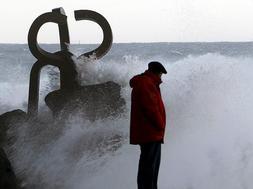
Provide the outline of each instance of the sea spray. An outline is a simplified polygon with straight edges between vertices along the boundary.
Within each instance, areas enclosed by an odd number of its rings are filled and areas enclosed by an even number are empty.
[[[166,67],[168,74],[162,77],[161,89],[167,112],[167,128],[165,143],[162,147],[162,159],[159,177],[159,188],[164,189],[170,188],[175,189],[200,189],[204,188],[211,189],[215,188],[238,189],[252,188],[251,178],[253,167],[253,134],[251,106],[253,101],[253,85],[251,85],[253,68],[251,57],[238,56],[234,57],[222,55],[215,53],[187,56],[176,61],[170,62],[164,53],[160,60]],[[8,132],[9,136],[16,136],[18,140],[11,146],[12,152],[11,160],[18,175],[23,181],[27,188],[78,188],[97,189],[101,188],[116,189],[136,188],[136,178],[139,153],[139,147],[128,145],[130,98],[131,90],[127,83],[133,75],[143,72],[148,67],[145,59],[133,57],[127,58],[122,57],[99,62],[83,69],[89,74],[83,74],[83,78],[91,83],[97,83],[112,80],[122,85],[122,96],[127,101],[126,113],[118,117],[112,117],[94,122],[90,122],[83,118],[75,115],[65,122],[60,124],[51,120],[42,122],[35,125],[15,125]],[[9,96],[6,96],[1,104],[7,104]],[[78,72],[82,73],[82,67]]]

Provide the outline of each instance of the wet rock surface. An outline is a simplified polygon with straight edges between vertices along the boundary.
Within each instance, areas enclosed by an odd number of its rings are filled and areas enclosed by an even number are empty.
[[[12,168],[10,162],[7,157],[3,149],[1,147],[0,150],[0,188],[3,189],[19,189],[16,177]]]
[[[21,188],[18,186],[18,182],[10,162],[4,150],[4,146],[10,142],[8,138],[7,140],[6,133],[7,131],[10,126],[14,123],[22,122],[26,120],[28,118],[27,117],[25,112],[21,110],[14,110],[14,111],[3,113],[5,114],[0,115],[0,189],[16,189]]]
[[[6,133],[9,127],[14,124],[18,123],[22,123],[21,124],[27,120],[27,114],[23,111],[19,109],[8,112],[4,113],[5,114],[0,115],[0,146],[3,146],[5,142],[6,143],[10,142],[6,140]]]
[[[84,117],[94,122],[94,120],[111,116],[116,116],[124,111],[125,100],[121,96],[121,86],[114,82],[110,81],[105,83],[87,86],[83,86],[76,89],[70,92],[68,92],[61,90],[54,91],[50,93],[46,96],[45,101],[47,105],[52,111],[55,116],[61,115],[60,116],[64,117],[70,113],[77,112],[81,114]]]

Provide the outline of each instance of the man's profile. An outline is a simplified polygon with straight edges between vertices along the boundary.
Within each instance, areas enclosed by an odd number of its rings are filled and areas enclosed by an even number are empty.
[[[148,70],[141,74],[134,76],[130,81],[130,86],[132,87],[131,102],[130,134],[130,144],[136,144],[140,145],[141,154],[140,155],[137,180],[138,189],[157,189],[157,182],[161,156],[161,144],[164,140],[164,136],[166,121],[166,115],[164,106],[161,95],[159,86],[162,82],[161,77],[162,74],[168,73],[161,63],[157,62],[150,62],[148,65]]]

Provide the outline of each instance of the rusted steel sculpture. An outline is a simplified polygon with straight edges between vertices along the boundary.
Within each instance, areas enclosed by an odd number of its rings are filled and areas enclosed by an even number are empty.
[[[73,91],[78,88],[80,88],[77,81],[77,73],[75,65],[72,58],[73,56],[77,59],[81,59],[83,57],[89,57],[93,54],[98,59],[105,55],[111,47],[112,43],[112,33],[110,25],[104,17],[98,13],[90,10],[78,10],[74,11],[76,20],[89,20],[95,22],[100,25],[103,31],[103,40],[100,46],[94,50],[84,53],[78,57],[77,57],[69,51],[68,46],[70,42],[68,26],[67,21],[67,17],[64,12],[63,8],[52,9],[52,12],[45,13],[39,16],[33,23],[30,28],[28,36],[28,43],[31,53],[37,58],[37,62],[33,66],[30,75],[29,97],[28,100],[28,116],[31,117],[37,116],[38,112],[39,90],[40,71],[44,66],[48,65],[52,65],[58,67],[60,71],[60,91],[63,92]],[[52,22],[58,24],[60,40],[60,44],[61,50],[55,53],[51,53],[46,51],[40,47],[37,41],[38,32],[43,25],[48,22]]]
[[[76,20],[88,20],[96,22],[102,28],[104,37],[100,46],[95,50],[85,53],[78,57],[77,57],[69,51],[68,46],[70,42],[68,29],[67,18],[62,8],[57,8],[38,17],[33,23],[29,31],[28,38],[28,43],[31,53],[38,59],[33,66],[30,75],[30,80],[28,104],[28,109],[27,114],[21,110],[16,110],[0,115],[0,127],[1,125],[0,136],[0,188],[19,188],[17,180],[8,160],[5,153],[2,148],[6,146],[8,141],[12,141],[15,136],[7,136],[6,131],[14,125],[22,126],[24,123],[28,123],[33,126],[37,123],[37,119],[29,119],[32,118],[36,118],[38,113],[39,87],[40,73],[42,68],[47,65],[52,65],[58,67],[60,71],[60,89],[49,93],[45,99],[46,103],[53,112],[54,115],[63,110],[63,116],[77,109],[82,111],[85,106],[85,118],[92,120],[103,117],[113,116],[122,111],[125,102],[120,95],[120,86],[112,81],[88,86],[79,86],[77,79],[77,73],[75,65],[72,58],[74,55],[74,59],[79,59],[93,55],[98,59],[105,55],[109,50],[112,44],[112,32],[109,24],[103,16],[91,10],[81,10],[75,11],[75,16]],[[60,40],[60,51],[53,53],[47,52],[38,45],[37,38],[39,30],[44,24],[50,22],[58,24]],[[109,139],[117,143],[115,147],[119,148],[121,136],[116,135]],[[110,143],[106,143],[105,145],[110,145]]]

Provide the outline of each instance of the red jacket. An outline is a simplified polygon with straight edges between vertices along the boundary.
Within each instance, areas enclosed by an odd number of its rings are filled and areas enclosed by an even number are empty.
[[[164,105],[162,100],[159,86],[162,82],[160,78],[156,75],[149,71],[145,71],[144,73],[133,77],[130,81],[130,86],[132,87],[131,102],[131,108],[130,131],[130,144],[140,144],[150,142],[159,141],[163,142],[166,122],[166,117]]]

